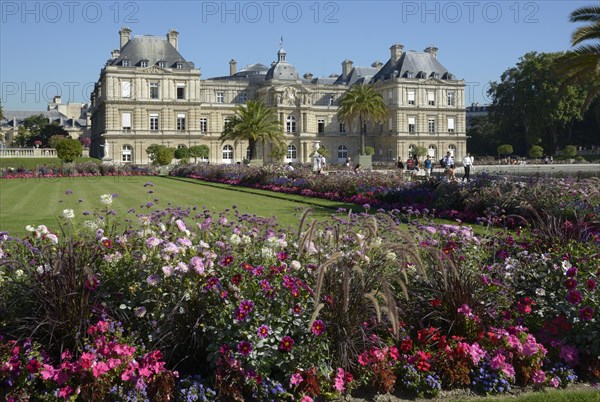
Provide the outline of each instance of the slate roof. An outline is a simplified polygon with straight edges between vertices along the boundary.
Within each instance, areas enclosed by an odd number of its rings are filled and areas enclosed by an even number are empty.
[[[50,123],[57,123],[61,126],[67,128],[73,128],[86,127],[86,119],[75,119],[67,118],[61,113],[56,110],[46,111],[18,111],[7,110],[3,111],[5,119],[0,120],[0,125],[7,127],[17,127],[23,124],[24,119],[32,116],[43,115],[48,119]],[[16,119],[16,126],[14,123]]]
[[[374,76],[372,81],[385,80],[392,78],[408,78],[408,72],[412,73],[414,78],[429,78],[437,75],[441,79],[456,79],[448,71],[432,54],[425,52],[419,52],[409,51],[403,53],[395,65],[392,65],[391,58]],[[418,76],[419,72],[423,75]]]
[[[369,82],[374,75],[380,70],[372,67],[353,67],[346,79],[343,79],[341,74],[335,82],[335,84],[343,84],[352,85],[356,83],[360,83]]]
[[[265,80],[269,80],[273,79],[278,80],[291,80],[293,81],[300,80],[300,76],[294,66],[288,63],[285,59],[286,52],[283,48],[278,51],[278,60],[269,70],[266,75]]]
[[[156,65],[160,61],[166,61],[166,68],[175,68],[177,62],[183,62],[183,69],[194,69],[194,63],[186,61],[176,48],[164,37],[145,35],[140,36],[136,36],[129,40],[120,50],[120,55],[115,59],[109,60],[107,63],[108,66],[121,66],[124,59],[129,60],[131,67],[138,66],[139,68],[141,60],[148,60],[148,66]]]
[[[237,72],[232,76],[224,76],[209,78],[209,80],[229,80],[238,81],[259,82],[263,82],[268,71],[269,67],[263,64],[259,63],[255,63],[243,67],[242,69]]]

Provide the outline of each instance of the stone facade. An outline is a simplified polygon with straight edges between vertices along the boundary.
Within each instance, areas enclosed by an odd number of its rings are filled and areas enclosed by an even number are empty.
[[[257,63],[238,70],[236,60],[229,61],[229,75],[201,80],[200,70],[178,53],[178,33],[172,29],[165,37],[147,36],[131,37],[130,29],[122,28],[120,32],[120,49],[114,51],[101,72],[92,94],[91,107],[92,141],[91,156],[111,158],[116,163],[148,163],[146,148],[154,143],[172,147],[206,145],[210,148],[209,162],[214,163],[234,163],[243,161],[247,155],[247,144],[220,143],[219,137],[228,118],[234,115],[236,106],[250,99],[260,99],[275,110],[289,144],[285,162],[308,163],[313,144],[316,140],[329,151],[329,163],[343,162],[347,156],[355,157],[358,153],[360,140],[356,127],[346,127],[337,120],[338,101],[351,85],[371,83],[381,92],[389,110],[389,120],[381,124],[367,124],[366,144],[376,149],[373,161],[392,161],[408,158],[414,146],[426,147],[432,156],[439,159],[450,149],[458,160],[466,153],[464,81],[455,79],[437,60],[437,48],[428,48],[423,52],[403,52],[403,45],[392,45],[388,63],[375,62],[371,67],[355,67],[350,60],[343,60],[341,75],[314,78],[309,72],[300,77],[294,66],[287,61],[287,54],[282,47],[277,53],[277,60],[270,67]],[[268,144],[266,149],[257,151],[265,161],[273,161]],[[103,155],[105,141],[109,143],[109,155]]]

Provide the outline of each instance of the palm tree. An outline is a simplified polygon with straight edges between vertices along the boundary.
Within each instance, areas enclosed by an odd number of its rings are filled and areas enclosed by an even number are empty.
[[[250,160],[255,159],[257,154],[257,145],[259,141],[263,143],[263,150],[266,141],[272,142],[278,148],[282,148],[285,144],[284,136],[282,128],[277,120],[273,110],[265,106],[264,102],[250,100],[244,104],[236,106],[236,114],[225,127],[219,139],[222,143],[231,139],[236,144],[241,141],[248,141],[250,150]]]
[[[361,144],[360,142],[361,155],[365,155],[365,124],[369,121],[376,122],[383,122],[388,114],[382,95],[374,89],[372,85],[366,84],[364,85],[356,84],[349,89],[342,97],[340,101],[340,107],[338,113],[339,120],[345,123],[350,127],[358,120],[359,128],[361,135]]]
[[[566,74],[566,84],[583,84],[588,89],[587,97],[584,103],[584,109],[587,109],[594,99],[600,95],[600,6],[586,6],[575,10],[570,14],[570,22],[585,22],[590,23],[576,29],[573,33],[571,41],[573,46],[578,46],[566,54],[562,59],[559,65],[559,72]]]

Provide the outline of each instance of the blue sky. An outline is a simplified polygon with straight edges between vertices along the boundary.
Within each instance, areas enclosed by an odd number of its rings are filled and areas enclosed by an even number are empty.
[[[179,31],[179,49],[183,56],[201,69],[202,79],[229,74],[229,59],[237,59],[238,67],[257,62],[269,65],[275,59],[282,35],[288,59],[302,76],[306,71],[320,77],[341,72],[341,61],[351,59],[355,66],[367,66],[377,60],[385,63],[389,58],[389,47],[395,43],[402,43],[406,50],[421,50],[432,45],[439,47],[438,59],[451,72],[466,82],[466,104],[488,102],[484,91],[489,81],[499,80],[501,73],[518,62],[519,57],[530,51],[546,52],[563,51],[570,48],[569,38],[576,26],[568,21],[569,13],[580,6],[598,4],[597,0],[577,1],[550,0],[546,1],[357,1],[120,1],[0,1],[0,64],[1,102],[5,110],[43,110],[54,95],[61,94],[63,101],[86,102],[103,65],[119,43],[118,32],[121,26],[128,26],[134,35],[150,34],[163,36],[171,27]]]

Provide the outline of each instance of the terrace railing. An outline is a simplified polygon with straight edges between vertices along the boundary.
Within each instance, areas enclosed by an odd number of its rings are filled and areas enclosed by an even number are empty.
[[[57,157],[56,149],[52,148],[0,148],[0,158],[41,158],[46,157],[53,158]]]

